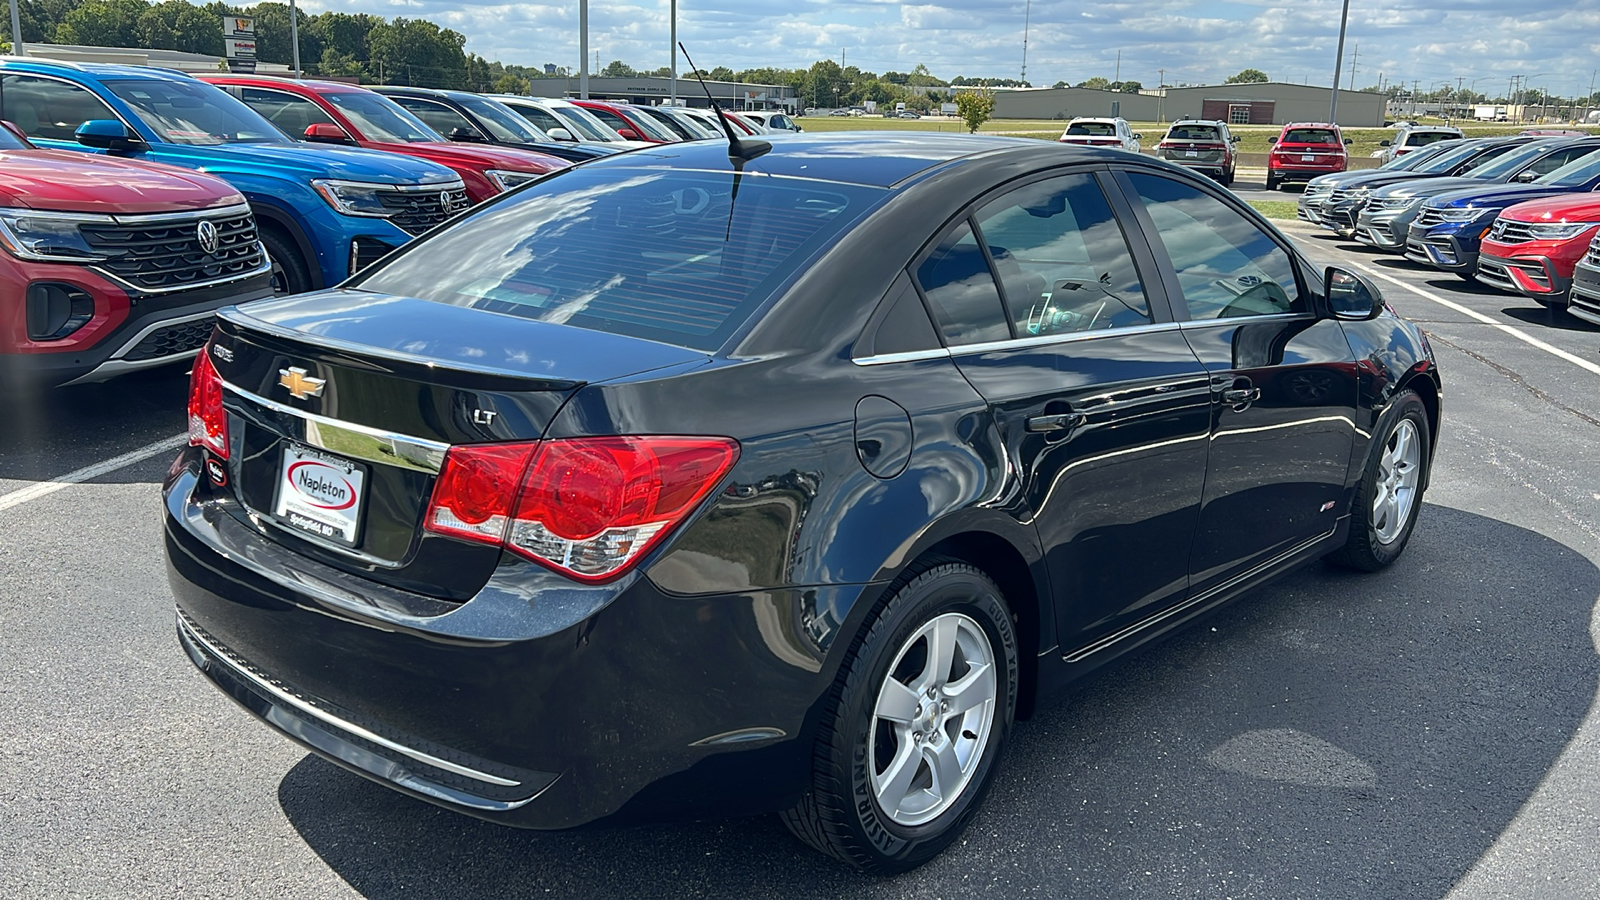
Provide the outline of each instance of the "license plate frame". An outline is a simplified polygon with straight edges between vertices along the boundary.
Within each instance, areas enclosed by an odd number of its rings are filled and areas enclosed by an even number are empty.
[[[1185,153],[1186,158],[1198,158],[1199,154],[1197,150],[1186,150]]]
[[[1315,162],[1317,158],[1314,154],[1303,154],[1301,157],[1302,162]]]
[[[291,531],[342,547],[353,548],[360,545],[369,472],[366,466],[331,453],[291,441],[285,441],[281,449],[273,502],[274,520]]]

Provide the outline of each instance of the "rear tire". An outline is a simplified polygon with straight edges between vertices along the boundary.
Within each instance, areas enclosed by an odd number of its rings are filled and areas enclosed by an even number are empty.
[[[311,279],[306,263],[294,241],[274,228],[261,228],[260,238],[272,263],[272,273],[271,280],[274,294],[281,295],[304,293],[312,289]]]
[[[1356,494],[1350,520],[1350,532],[1344,547],[1326,557],[1332,562],[1361,571],[1374,572],[1391,564],[1401,555],[1413,531],[1428,480],[1431,440],[1426,407],[1416,393],[1408,389],[1396,395],[1379,421]]]
[[[1011,615],[996,584],[981,571],[964,563],[936,559],[903,574],[890,589],[890,596],[844,663],[834,687],[824,701],[813,756],[811,788],[797,806],[780,815],[785,824],[801,841],[862,871],[887,874],[910,870],[933,858],[962,834],[988,791],[1013,720],[1017,693],[1017,646]]]
[[[1269,174],[1266,179],[1266,190],[1271,191],[1277,190],[1280,183],[1278,179]]]
[[[1476,285],[1480,282],[1476,272],[1467,272],[1459,271],[1454,273],[1460,278],[1470,284]]]

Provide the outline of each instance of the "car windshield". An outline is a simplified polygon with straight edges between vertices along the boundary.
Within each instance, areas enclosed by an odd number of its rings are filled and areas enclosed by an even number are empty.
[[[177,144],[198,145],[290,143],[288,136],[240,101],[217,87],[199,82],[179,82],[159,80],[119,79],[105,82],[110,91],[129,105],[144,124],[165,140]]]
[[[653,119],[647,115],[640,114],[637,110],[628,110],[628,115],[618,112],[612,113],[627,120],[634,128],[659,141],[674,142],[681,140],[681,137],[667,126]]]
[[[0,149],[26,149],[28,145],[21,140],[7,128],[0,126]]]
[[[777,289],[883,198],[883,189],[797,179],[745,178],[733,199],[734,173],[606,168],[577,167],[525,187],[515,195],[419,242],[359,279],[357,288],[653,340],[705,351],[714,350]]]
[[[1510,176],[1529,162],[1542,157],[1551,151],[1549,145],[1543,142],[1535,142],[1516,148],[1497,157],[1493,157],[1468,169],[1471,177],[1490,180]]]
[[[442,142],[446,139],[408,111],[382,95],[365,91],[336,91],[321,95],[341,111],[364,135],[368,140],[390,143]]]
[[[497,141],[514,143],[548,142],[549,138],[526,120],[499,102],[468,94],[451,94],[452,99],[475,115]]]
[[[1116,130],[1114,124],[1099,122],[1080,122],[1071,124],[1066,132],[1071,135],[1104,136],[1116,136]]]
[[[1582,187],[1600,175],[1600,150],[1579,158],[1537,179],[1536,184],[1575,188]]]
[[[1428,159],[1416,167],[1414,171],[1430,174],[1444,173],[1465,161],[1485,151],[1483,146],[1472,144],[1452,148]]]
[[[1217,129],[1213,126],[1197,125],[1179,125],[1172,128],[1166,137],[1171,140],[1216,141],[1220,140]]]
[[[606,142],[619,142],[625,140],[607,125],[581,107],[560,105],[548,107],[549,111],[564,121],[577,137],[586,140]]]
[[[723,137],[721,133],[717,130],[715,124],[695,114],[679,112],[667,112],[686,127],[703,138]]]
[[[1338,135],[1332,130],[1320,128],[1300,128],[1288,130],[1282,139],[1281,143],[1301,143],[1339,145],[1341,141]]]

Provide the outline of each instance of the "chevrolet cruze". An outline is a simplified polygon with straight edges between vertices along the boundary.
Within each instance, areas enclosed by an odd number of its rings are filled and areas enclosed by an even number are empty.
[[[1440,381],[1426,340],[1355,273],[1313,267],[1277,231],[1227,191],[1180,167],[1127,153],[1000,137],[869,134],[674,143],[564,169],[479,206],[332,290],[228,308],[192,375],[189,443],[165,479],[165,539],[182,648],[211,681],[268,725],[336,764],[410,795],[474,816],[534,828],[777,811],[799,839],[866,871],[899,871],[921,864],[957,839],[984,799],[1016,723],[1077,678],[1294,566],[1326,555],[1362,571],[1388,566],[1405,548],[1422,506],[1440,414]]]

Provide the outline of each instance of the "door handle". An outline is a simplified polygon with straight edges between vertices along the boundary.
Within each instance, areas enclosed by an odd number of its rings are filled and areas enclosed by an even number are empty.
[[[1248,404],[1261,398],[1261,389],[1254,387],[1234,388],[1221,391],[1221,399],[1225,404],[1234,405]]]
[[[1067,412],[1032,416],[1025,420],[1025,427],[1028,432],[1035,433],[1051,433],[1067,431],[1078,426],[1084,421],[1085,417],[1083,413],[1075,412]]]

